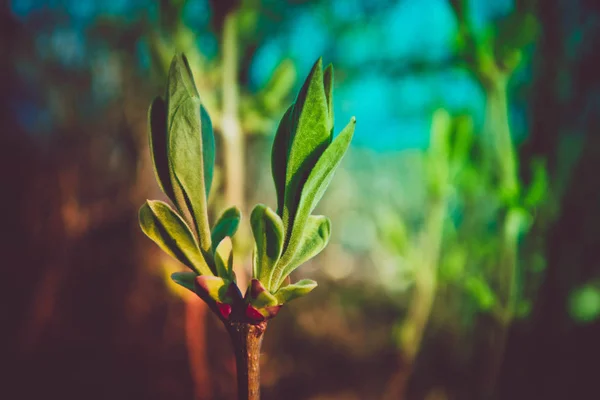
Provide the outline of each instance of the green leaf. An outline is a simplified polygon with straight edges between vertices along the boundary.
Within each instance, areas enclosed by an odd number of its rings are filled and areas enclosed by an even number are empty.
[[[446,194],[449,183],[450,165],[448,161],[450,156],[450,147],[451,119],[449,113],[443,109],[439,109],[434,112],[431,123],[429,147],[427,151],[427,161],[428,183],[430,193],[432,197],[437,198],[444,196]]]
[[[519,207],[511,207],[507,212],[504,227],[504,237],[511,243],[516,243],[521,235],[527,232],[533,222],[533,218],[527,210]]]
[[[592,284],[587,284],[576,289],[570,293],[568,303],[569,313],[572,319],[579,323],[590,323],[600,317],[600,290]]]
[[[229,253],[227,257],[227,262],[224,261],[222,255],[215,249],[214,257],[217,275],[218,276],[232,281],[234,280],[233,265],[233,248]]]
[[[204,169],[205,186],[206,198],[208,199],[212,183],[214,173],[215,157],[215,139],[211,120],[205,108],[201,104],[200,111],[202,142]]]
[[[277,213],[281,216],[283,212],[285,197],[286,178],[287,162],[289,150],[289,145],[292,133],[292,118],[294,106],[293,103],[286,111],[279,124],[272,147],[271,162],[271,168],[277,196]]]
[[[241,217],[241,212],[237,207],[233,206],[225,210],[221,215],[213,227],[211,237],[213,254],[215,253],[218,246],[225,237],[233,237],[238,228]]]
[[[330,63],[325,69],[324,74],[324,88],[326,97],[328,113],[328,131],[331,137],[333,133],[334,120],[333,99],[333,82],[334,78],[333,67]]]
[[[517,50],[521,50],[530,44],[534,42],[540,31],[540,24],[538,19],[533,13],[514,10],[514,11],[500,21],[498,25],[495,43],[494,42],[496,55],[501,62],[508,53]]]
[[[257,94],[257,99],[260,103],[264,107],[266,114],[277,112],[279,112],[281,105],[288,96],[295,83],[296,77],[296,72],[294,62],[289,59],[285,59],[278,65],[269,80],[261,90]]]
[[[468,254],[465,248],[456,245],[449,248],[447,254],[445,255],[440,263],[439,270],[439,278],[445,282],[457,282],[464,279],[464,273],[468,260]]]
[[[531,209],[537,207],[547,200],[550,186],[549,181],[548,171],[544,160],[538,158],[532,161],[531,167],[533,176],[525,197],[524,202],[527,207]]]
[[[470,276],[465,281],[465,289],[473,298],[481,311],[488,311],[492,309],[497,302],[496,295],[485,280],[477,276]]]
[[[451,154],[451,160],[453,164],[460,168],[470,161],[470,153],[473,147],[474,136],[473,119],[468,116],[460,116],[455,118],[453,125],[454,130],[453,135]]]
[[[206,262],[202,256],[195,238],[183,219],[165,203],[158,201],[152,201],[148,200],[141,208],[139,212],[139,221],[142,231],[164,251],[171,256],[178,260],[198,274],[205,275],[213,275]]]
[[[211,248],[206,203],[212,181],[215,157],[214,136],[210,119],[200,100],[189,64],[184,54],[177,54],[173,59],[169,72],[168,79],[166,100],[167,104],[167,137],[166,141],[169,175],[173,190],[173,195],[172,199],[184,217],[195,225],[202,250],[207,251]]]
[[[283,223],[278,215],[270,208],[262,204],[257,204],[252,212],[250,220],[255,241],[253,276],[265,284],[267,288],[271,288],[271,283],[274,267],[281,254],[283,245],[284,236]]]
[[[185,288],[195,293],[195,279],[198,275],[194,272],[176,272],[171,275],[171,279],[176,283]]]
[[[236,277],[233,268],[233,249],[232,249],[228,257],[227,264],[227,271],[228,271],[232,281],[234,282],[236,281]]]
[[[182,52],[174,56],[169,69],[168,78],[166,98],[168,107],[168,119],[170,128],[173,121],[173,117],[176,113],[179,107],[190,98],[199,98],[199,94],[196,87],[191,69],[188,60]]]
[[[346,126],[335,140],[329,145],[312,170],[303,188],[291,232],[285,231],[288,237],[284,247],[284,252],[279,263],[286,265],[291,261],[300,245],[303,231],[310,215],[323,195],[344,155],[348,148],[352,138],[356,121],[354,116],[350,123]],[[285,229],[290,229],[288,225]]]
[[[286,233],[293,226],[299,199],[307,178],[320,157],[331,142],[331,133],[328,128],[329,120],[327,102],[323,82],[322,60],[319,58],[312,69],[297,97],[292,114],[292,133],[290,139],[287,162],[286,175],[285,201],[282,216]]]
[[[304,279],[292,284],[288,285],[280,289],[275,293],[275,297],[279,304],[287,303],[297,298],[305,295],[313,290],[317,286],[317,282],[309,279]]]
[[[285,278],[291,274],[295,269],[321,252],[326,246],[329,240],[331,231],[331,223],[328,217],[322,216],[309,216],[305,229],[303,233],[296,252],[287,264],[283,264],[282,259],[277,265],[274,274],[272,289],[278,290]]]
[[[221,239],[219,244],[216,248],[213,257],[215,261],[216,271],[217,276],[225,278],[230,281],[235,281],[236,279],[235,274],[233,270],[233,243],[231,239],[227,240],[224,239],[222,241]]]
[[[211,248],[211,235],[208,221],[206,187],[207,180],[205,174],[207,172],[204,160],[205,152],[203,146],[207,142],[202,140],[201,125],[201,106],[199,98],[190,98],[181,104],[174,117],[169,136],[169,154],[170,168],[175,196],[174,201],[180,211],[193,221],[197,231],[201,249],[208,252]],[[212,153],[209,148],[207,154]]]
[[[148,112],[148,124],[149,144],[155,173],[158,184],[162,191],[172,200],[174,199],[173,189],[169,174],[169,170],[167,154],[167,125],[166,102],[160,97],[156,97],[153,101]]]
[[[268,307],[277,305],[278,303],[277,299],[268,291],[260,281],[256,279],[252,279],[250,283],[248,292],[250,295],[250,302],[255,308],[259,309],[264,307]]]
[[[212,276],[199,276],[194,279],[198,285],[198,289],[213,300],[224,303],[232,301],[228,297],[227,292],[229,288],[229,282],[220,277]]]

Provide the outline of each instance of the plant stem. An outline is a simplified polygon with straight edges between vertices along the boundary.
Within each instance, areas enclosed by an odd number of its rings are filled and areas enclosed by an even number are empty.
[[[518,247],[518,239],[512,231],[508,229],[509,219],[506,215],[502,222],[501,240],[502,248],[496,271],[498,305],[492,322],[493,332],[490,336],[488,347],[491,354],[488,358],[488,362],[483,379],[483,394],[488,397],[493,393],[501,370],[506,348],[509,328],[512,322],[517,293],[516,283],[518,263],[517,255]],[[500,171],[500,186],[501,194],[507,203],[506,208],[510,211],[511,203],[518,193],[519,187],[514,143],[512,141],[508,115],[508,102],[506,86],[508,77],[495,79],[486,91],[487,102],[486,107],[486,124],[491,143],[494,148],[495,168]]]
[[[383,400],[397,399],[406,397],[407,386],[411,377],[415,360],[420,349],[427,324],[430,318],[437,289],[437,273],[441,248],[444,224],[446,217],[446,199],[435,198],[430,205],[425,229],[421,234],[420,244],[416,254],[421,263],[415,277],[415,286],[407,314],[402,326],[402,332],[399,343],[400,351],[398,355],[399,363],[399,368],[387,384],[387,388]]]
[[[225,325],[228,331],[231,339],[235,355],[237,372],[238,396],[238,400],[260,400],[260,352],[262,341],[267,324],[266,321],[256,325],[243,322],[232,322]]]

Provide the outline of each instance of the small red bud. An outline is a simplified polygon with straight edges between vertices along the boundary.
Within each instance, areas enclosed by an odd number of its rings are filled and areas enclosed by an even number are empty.
[[[224,303],[217,302],[217,306],[223,318],[227,320],[229,317],[231,313],[232,309],[231,305]]]
[[[250,296],[254,299],[256,299],[260,294],[266,290],[262,284],[258,279],[252,279],[251,281],[250,292]]]
[[[252,320],[257,321],[263,321],[265,318],[257,309],[250,304],[248,304],[246,310],[246,316]]]

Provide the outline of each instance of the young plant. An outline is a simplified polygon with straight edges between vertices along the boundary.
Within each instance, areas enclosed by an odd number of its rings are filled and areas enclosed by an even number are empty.
[[[243,399],[258,399],[260,390],[259,369],[259,352],[267,321],[275,316],[284,304],[313,290],[318,283],[307,279],[291,284],[289,276],[296,268],[318,254],[328,243],[332,225],[327,217],[311,214],[324,193],[351,141],[355,124],[354,117],[334,141],[332,100],[333,70],[330,65],[323,72],[321,58],[316,62],[294,102],[284,115],[279,125],[272,148],[271,165],[277,196],[277,212],[262,204],[255,205],[250,220],[255,241],[252,274],[248,289],[243,296],[237,285],[233,265],[233,251],[224,259],[218,249],[221,242],[236,233],[241,217],[240,209],[233,207],[228,209],[211,225],[208,218],[207,205],[215,158],[215,144],[210,118],[202,105],[187,59],[182,53],[174,57],[169,72],[165,98],[158,97],[152,102],[149,112],[149,138],[155,173],[159,186],[175,207],[163,202],[149,200],[140,208],[140,226],[144,233],[164,251],[188,267],[192,271],[173,273],[172,279],[204,300],[224,324],[231,337],[237,364],[238,398]]]

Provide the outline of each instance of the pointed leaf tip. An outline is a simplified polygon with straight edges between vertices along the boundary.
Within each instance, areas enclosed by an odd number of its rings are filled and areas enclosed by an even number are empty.
[[[188,60],[184,53],[180,52],[174,55],[169,69],[168,84],[167,92],[169,97],[174,97],[179,98],[178,91],[181,90],[185,90],[187,95],[194,97],[198,97],[199,95],[197,91],[192,71]]]
[[[194,283],[197,275],[195,272],[176,272],[171,274],[171,278],[174,282],[183,287],[195,293],[195,287]]]

